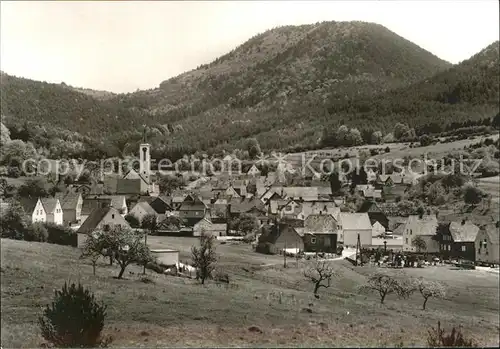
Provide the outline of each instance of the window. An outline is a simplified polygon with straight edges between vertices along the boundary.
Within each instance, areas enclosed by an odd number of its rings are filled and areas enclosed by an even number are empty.
[[[408,238],[406,238],[406,244],[408,244]]]
[[[115,217],[115,214],[112,214],[112,219],[116,218]]]
[[[410,235],[412,235],[412,229],[410,229]]]
[[[311,239],[311,244],[316,244],[316,239],[317,238],[313,237]]]
[[[449,245],[447,245],[447,250],[450,251],[451,250],[451,246]]]
[[[105,231],[109,231],[110,229],[110,225],[109,224],[105,224],[104,226],[103,224],[103,230]]]
[[[464,252],[466,251],[466,246],[464,245],[461,246],[461,251]]]
[[[444,245],[442,243],[440,247],[442,251],[443,249],[444,251]]]
[[[479,248],[477,252],[479,255],[481,253],[481,249]]]

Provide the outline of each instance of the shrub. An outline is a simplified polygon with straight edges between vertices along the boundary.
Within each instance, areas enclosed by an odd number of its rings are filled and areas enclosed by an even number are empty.
[[[256,248],[256,252],[260,253],[273,255],[276,254],[276,249],[274,245],[270,243],[266,242],[259,242]]]
[[[450,334],[446,334],[444,330],[440,326],[439,320],[437,328],[432,328],[428,331],[428,335],[427,342],[429,347],[477,347],[472,339],[464,337],[459,327],[458,331],[454,326],[451,331]]]
[[[48,232],[44,225],[40,223],[34,223],[28,227],[24,233],[23,237],[25,241],[27,241],[46,242],[48,238]]]
[[[74,231],[67,227],[62,226],[51,223],[46,223],[45,226],[48,232],[47,242],[60,245],[70,246],[77,247],[77,235]]]
[[[384,151],[386,152],[384,153],[389,153],[390,152],[390,148],[391,147],[387,146]]]
[[[106,315],[106,306],[103,304],[98,304],[93,293],[79,284],[77,286],[73,283],[69,288],[65,282],[61,291],[55,290],[55,301],[46,307],[42,316],[38,317],[42,335],[46,340],[58,347],[66,348],[107,346],[111,339],[101,339],[101,332],[104,326],[104,322]]]

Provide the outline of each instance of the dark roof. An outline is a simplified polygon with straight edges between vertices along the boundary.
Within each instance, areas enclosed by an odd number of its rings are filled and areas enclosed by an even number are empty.
[[[97,208],[92,211],[87,219],[86,219],[78,230],[78,233],[89,233],[93,231],[107,214],[112,210],[117,210],[115,209],[110,207],[107,207],[103,208]],[[118,210],[116,213],[118,214]]]
[[[166,198],[161,197],[157,197],[153,200],[149,202],[150,206],[154,209],[156,213],[161,214],[163,214],[168,211],[172,209],[166,200]]]
[[[99,208],[111,207],[111,199],[109,198],[88,198],[83,200],[82,209],[81,214],[86,215],[90,215],[93,210]]]
[[[76,209],[79,197],[82,195],[78,193],[69,193],[66,195],[61,199],[60,200],[62,208],[63,209]]]
[[[195,218],[185,218],[182,220],[184,227],[194,227],[194,225],[204,219],[206,217],[200,217],[202,218],[197,217]]]
[[[117,182],[116,193],[119,194],[141,194],[141,179],[118,179]]]
[[[30,214],[34,211],[35,208],[38,201],[38,198],[20,198],[19,201],[25,212],[25,213]]]
[[[58,200],[57,198],[42,198],[41,201],[46,213],[51,213],[55,211]]]
[[[282,232],[288,229],[292,229],[294,232],[298,234],[296,230],[291,226],[287,224],[283,223],[279,223],[278,225],[267,225],[262,228],[262,233],[260,237],[259,238],[259,242],[265,242],[273,244],[276,243],[277,239],[278,239]],[[278,228],[279,225],[279,230]]]
[[[365,200],[358,211],[360,213],[383,213],[379,206],[374,202],[369,200],[366,201]]]

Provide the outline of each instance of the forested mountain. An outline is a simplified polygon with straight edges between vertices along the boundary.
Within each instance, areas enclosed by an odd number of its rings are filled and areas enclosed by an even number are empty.
[[[459,119],[482,118],[498,108],[498,42],[461,64],[453,66],[380,25],[362,22],[325,22],[311,25],[280,27],[258,35],[213,62],[163,82],[158,88],[126,94],[114,95],[73,88],[62,84],[49,84],[2,74],[2,115],[7,116],[7,124],[25,121],[59,127],[101,140],[105,139],[123,152],[128,139],[137,139],[143,124],[148,125],[148,133],[156,156],[180,155],[201,150],[242,148],[247,137],[256,137],[264,149],[284,149],[294,146],[315,147],[325,128],[334,128],[344,124],[361,129],[390,131],[397,120],[416,126],[437,120],[445,124],[455,120],[455,112]]]

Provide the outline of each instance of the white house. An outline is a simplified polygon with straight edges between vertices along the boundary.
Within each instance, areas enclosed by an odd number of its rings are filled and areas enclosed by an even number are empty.
[[[95,231],[100,230],[107,231],[114,227],[130,228],[128,223],[116,208],[112,207],[105,207],[103,208],[97,208],[93,210],[89,216],[83,223],[77,231],[78,235],[78,247],[82,248],[88,236]]]
[[[344,243],[344,246],[356,247],[359,234],[361,246],[368,246],[372,245],[372,226],[369,217],[367,213],[349,213],[341,212],[339,215],[339,223],[338,227],[340,234],[338,241]]]
[[[46,216],[46,222],[61,225],[63,224],[63,211],[59,199],[55,198],[43,198],[42,197],[41,202],[45,210]]]
[[[386,230],[382,224],[377,221],[375,221],[372,226],[372,237],[378,237],[384,234],[385,234]]]

